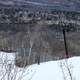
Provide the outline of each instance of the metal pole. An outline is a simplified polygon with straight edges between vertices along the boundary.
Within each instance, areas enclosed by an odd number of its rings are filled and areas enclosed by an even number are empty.
[[[65,29],[63,29],[63,33],[64,41],[65,48],[66,58],[69,58],[68,49],[67,43],[66,40],[66,34]]]

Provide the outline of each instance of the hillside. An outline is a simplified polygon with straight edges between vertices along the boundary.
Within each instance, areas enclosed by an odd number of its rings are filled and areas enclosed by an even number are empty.
[[[55,1],[50,0],[50,1],[47,0],[43,2],[43,0],[39,1],[35,0],[36,1],[30,0],[32,1],[23,1],[19,0],[15,1],[16,0],[8,1],[7,3],[7,0],[4,1],[0,0],[1,7],[0,8],[0,51],[9,52],[16,52],[19,54],[16,54],[16,60],[15,64],[20,67],[22,67],[28,65],[35,63],[43,62],[48,61],[61,59],[66,58],[65,51],[65,49],[63,35],[62,31],[63,29],[64,28],[66,32],[67,43],[68,47],[69,57],[74,56],[79,56],[80,50],[80,35],[79,37],[80,31],[80,12],[76,9],[79,9],[79,1],[77,0],[76,2],[72,0],[68,1],[62,0]],[[45,3],[45,5],[42,4]],[[25,65],[24,64],[25,62]]]

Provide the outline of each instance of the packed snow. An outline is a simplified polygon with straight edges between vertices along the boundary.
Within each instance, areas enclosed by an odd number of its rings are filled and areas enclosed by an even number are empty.
[[[34,64],[30,66],[28,66],[24,68],[19,68],[14,65],[15,55],[14,53],[10,53],[0,52],[0,80],[71,80],[72,77],[72,80],[80,80],[80,70],[79,72],[80,68],[80,57],[75,57],[77,56],[67,59],[59,60],[55,61],[51,61],[42,63],[39,64],[41,65]]]

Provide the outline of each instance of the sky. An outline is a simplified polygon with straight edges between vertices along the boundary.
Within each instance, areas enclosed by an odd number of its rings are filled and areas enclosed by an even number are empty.
[[[43,6],[43,9],[46,5],[47,8],[51,7],[50,8],[62,10],[73,11],[80,11],[80,0],[0,0],[0,4],[6,5],[10,5],[15,6],[15,4],[19,6],[22,5],[24,5],[24,3],[27,7],[28,3],[30,5],[40,6]],[[49,7],[47,7],[47,6],[48,6]]]

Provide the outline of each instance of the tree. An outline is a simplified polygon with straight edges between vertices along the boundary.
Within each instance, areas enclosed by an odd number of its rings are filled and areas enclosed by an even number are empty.
[[[60,61],[60,67],[62,71],[64,79],[65,80],[74,80],[74,78],[72,74],[72,71],[73,67],[71,63],[68,63],[68,59],[63,60],[65,61]]]
[[[25,75],[27,80],[31,80],[33,76],[33,74],[37,71],[35,70],[37,69],[33,70],[33,68],[32,68],[29,66],[28,66],[24,68],[22,68],[16,67],[14,63],[16,63],[14,61],[15,57],[15,53],[8,53],[0,52],[0,80],[23,80],[24,76],[25,78]],[[28,75],[29,75],[31,76],[27,78]]]

